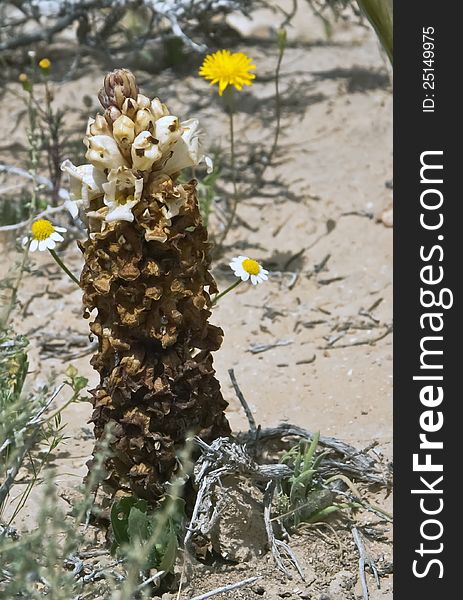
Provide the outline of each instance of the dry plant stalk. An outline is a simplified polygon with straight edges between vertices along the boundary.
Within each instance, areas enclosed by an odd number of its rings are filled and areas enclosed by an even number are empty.
[[[80,212],[88,226],[89,238],[80,245],[85,262],[81,278],[85,316],[96,315],[89,328],[98,340],[98,351],[91,362],[100,375],[100,383],[92,392],[94,409],[92,419],[97,440],[101,438],[108,422],[114,426],[113,457],[107,461],[107,483],[113,491],[131,492],[154,503],[165,491],[165,485],[177,469],[177,453],[188,434],[195,433],[207,442],[231,432],[223,411],[226,407],[213,367],[212,352],[220,347],[223,334],[221,329],[210,324],[211,293],[218,292],[211,272],[207,232],[201,221],[196,194],[196,180],[180,186],[175,177],[184,168],[198,164],[203,159],[197,121],[193,119],[180,123],[156,97],[153,101],[140,94],[134,75],[129,70],[119,69],[107,75],[99,95],[105,113],[90,119],[85,139],[89,164],[76,167],[66,160],[62,168],[71,175],[72,213]]]

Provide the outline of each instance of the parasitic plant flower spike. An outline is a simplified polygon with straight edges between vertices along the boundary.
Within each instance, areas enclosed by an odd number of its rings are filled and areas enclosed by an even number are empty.
[[[160,498],[177,467],[177,454],[189,434],[196,434],[206,441],[231,434],[224,412],[226,406],[213,367],[212,352],[221,346],[223,331],[209,323],[212,304],[211,295],[217,294],[217,287],[210,271],[209,243],[200,215],[196,193],[196,181],[180,184],[175,178],[183,168],[195,166],[204,158],[198,135],[197,119],[181,121],[158,98],[150,99],[139,92],[134,75],[123,68],[107,75],[99,95],[105,114],[89,121],[85,140],[89,164],[76,166],[66,160],[62,167],[70,176],[72,207],[88,227],[88,239],[80,245],[84,255],[84,266],[81,278],[85,316],[94,318],[89,327],[98,341],[98,350],[91,362],[100,375],[99,385],[92,391],[93,417],[96,439],[101,437],[107,424],[114,425],[113,454],[106,464],[108,489],[113,493],[133,493],[154,503]]]
[[[233,86],[240,92],[244,85],[252,86],[255,75],[250,72],[257,67],[252,63],[252,59],[242,52],[232,53],[228,50],[220,50],[210,55],[206,56],[199,71],[199,75],[210,81],[210,85],[218,84],[218,92],[220,97],[228,86]]]

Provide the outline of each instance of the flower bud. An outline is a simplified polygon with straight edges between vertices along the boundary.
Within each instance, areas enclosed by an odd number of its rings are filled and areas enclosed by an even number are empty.
[[[33,85],[31,81],[28,77],[26,73],[21,73],[19,76],[19,80],[22,84],[23,89],[28,92],[32,92]]]
[[[141,94],[138,94],[137,98],[136,99],[139,109],[148,109],[150,108],[151,102],[149,98],[148,97]]]
[[[172,115],[161,117],[156,122],[156,126],[155,133],[156,137],[159,141],[159,147],[163,153],[171,149],[172,147],[181,135],[180,125],[178,118]]]
[[[138,107],[137,103],[134,99],[130,98],[127,98],[124,102],[122,106],[122,114],[123,114],[127,116],[133,120],[138,109]]]
[[[105,118],[101,115],[97,114],[94,120],[91,116],[88,121],[86,133],[87,136],[104,135],[111,135],[111,130]]]
[[[88,148],[85,157],[97,168],[102,170],[107,169],[116,168],[127,164],[118,147],[116,142],[112,136],[106,135],[98,135],[87,138]]]
[[[128,117],[122,114],[113,124],[113,136],[117,143],[122,149],[127,150],[130,146],[134,140],[135,136],[135,125],[133,121]]]
[[[44,58],[39,61],[38,65],[42,72],[43,73],[46,75],[47,75],[51,67],[51,62],[48,58]]]
[[[109,126],[113,126],[112,125],[117,118],[122,114],[120,110],[116,107],[114,106],[110,106],[109,108],[105,110],[104,116]]]
[[[115,106],[120,109],[127,98],[136,99],[138,94],[138,88],[135,77],[132,72],[126,69],[116,69],[116,70],[106,75],[104,81],[104,85],[98,95],[101,104],[105,109],[111,106]]]
[[[134,169],[144,171],[150,170],[154,162],[162,158],[162,153],[159,147],[158,140],[154,138],[149,131],[142,131],[135,139],[132,145],[131,152],[133,167]]]
[[[166,105],[161,103],[159,99],[160,98],[155,97],[151,102],[151,111],[155,119],[156,120],[157,120],[164,116],[168,116],[169,112]]]
[[[146,109],[139,109],[136,114],[135,119],[135,134],[138,135],[142,131],[146,130],[150,132],[150,133],[154,133],[155,127],[155,120],[150,110]]]

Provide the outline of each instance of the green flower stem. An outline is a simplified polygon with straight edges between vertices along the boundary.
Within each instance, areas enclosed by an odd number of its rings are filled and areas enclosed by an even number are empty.
[[[64,264],[54,250],[50,249],[48,249],[55,261],[66,274],[80,287],[80,283],[79,281]]]
[[[218,243],[219,247],[223,243],[229,232],[234,221],[236,215],[238,200],[236,177],[235,143],[234,136],[234,122],[235,102],[233,90],[233,87],[229,86],[224,93],[229,115],[230,129],[230,140],[231,162],[233,192],[231,213],[225,228]]]
[[[231,291],[240,285],[243,282],[240,278],[239,280],[230,285],[230,286],[220,293],[215,296],[212,301],[211,306],[214,306],[217,302],[218,300]]]
[[[274,154],[277,149],[281,126],[281,99],[279,86],[280,82],[280,73],[283,57],[285,52],[287,35],[285,29],[283,29],[278,32],[278,44],[279,52],[275,75],[275,81],[276,123],[274,141],[263,170],[262,174],[272,161]]]
[[[19,272],[17,278],[12,287],[10,297],[6,311],[4,315],[0,315],[0,331],[6,330],[9,324],[9,320],[16,304],[18,292],[20,288],[26,265],[29,253],[29,247],[27,246],[24,251],[22,260],[19,266]]]

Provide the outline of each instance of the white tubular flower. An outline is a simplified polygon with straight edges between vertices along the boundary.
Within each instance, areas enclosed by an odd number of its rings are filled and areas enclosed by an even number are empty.
[[[88,145],[88,149],[85,155],[86,159],[98,169],[102,170],[116,168],[120,166],[128,166],[119,149],[118,145],[113,137],[108,135],[95,135],[87,138]]]
[[[251,279],[251,283],[255,285],[268,279],[268,271],[263,268],[258,262],[246,256],[237,256],[229,264],[235,275],[243,281]]]
[[[148,131],[153,133],[155,129],[155,120],[150,110],[148,109],[139,109],[136,114],[135,119],[135,134],[137,135],[143,131]]]
[[[113,130],[112,134],[118,145],[120,147],[124,150],[128,150],[130,146],[134,140],[135,136],[135,124],[130,118],[125,115],[122,115],[116,119],[113,124]]]
[[[132,171],[125,167],[110,170],[107,183],[103,184],[104,194],[104,203],[109,209],[105,217],[106,222],[118,221],[123,220],[133,222],[134,216],[131,209],[140,201],[143,189],[143,178],[136,178]]]
[[[166,105],[164,104],[156,97],[151,102],[151,111],[155,119],[156,120],[169,115],[169,110],[168,110]]]
[[[132,145],[131,152],[132,161],[134,169],[144,171],[150,170],[154,162],[162,158],[162,153],[157,141],[149,131],[142,131],[135,139]]]
[[[60,167],[62,171],[68,173],[70,180],[70,200],[66,200],[64,204],[74,218],[78,217],[78,210],[80,206],[87,209],[91,200],[103,194],[102,184],[106,181],[106,176],[104,172],[95,168],[92,164],[87,164],[76,166],[69,160],[65,160]]]
[[[180,128],[180,124],[178,118],[172,115],[162,117],[156,121],[155,137],[159,140],[159,146],[162,153],[168,152],[181,136],[182,132]]]
[[[166,219],[169,220],[176,216],[180,213],[180,209],[185,205],[186,199],[186,193],[182,185],[176,185],[175,192],[167,195],[155,195],[163,204],[161,210]]]
[[[31,224],[31,235],[23,238],[23,246],[30,242],[29,251],[34,253],[37,249],[40,251],[44,251],[48,249],[52,250],[56,247],[56,243],[64,240],[64,237],[59,234],[68,231],[64,228],[55,226],[47,219],[40,219]]]
[[[111,130],[105,118],[101,115],[97,114],[95,118],[89,117],[88,121],[87,126],[86,134],[88,137],[98,135],[111,135]]]
[[[204,160],[207,166],[207,172],[210,173],[213,169],[213,164],[211,158],[203,154],[200,134],[199,129],[199,121],[196,119],[191,119],[181,123],[182,132],[181,136],[173,148],[172,154],[163,167],[162,171],[169,175],[180,172],[182,169],[195,166]]]

